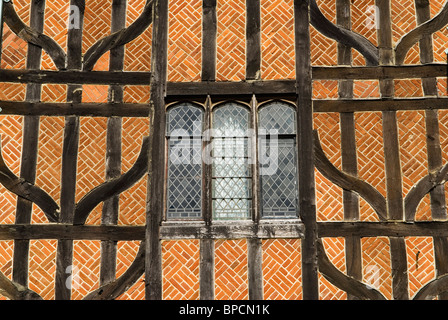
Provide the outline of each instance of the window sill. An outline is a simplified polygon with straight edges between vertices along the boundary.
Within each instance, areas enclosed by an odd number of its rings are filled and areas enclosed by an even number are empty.
[[[161,240],[203,239],[271,239],[294,238],[304,238],[304,224],[298,219],[268,219],[266,220],[261,220],[258,224],[248,220],[224,221],[213,221],[210,226],[206,226],[205,221],[166,221],[162,223],[160,234],[161,234]]]

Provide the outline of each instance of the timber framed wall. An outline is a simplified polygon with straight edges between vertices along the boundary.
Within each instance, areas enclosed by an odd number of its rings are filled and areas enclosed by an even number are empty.
[[[4,2],[4,24],[0,76],[0,130],[2,137],[0,224],[0,295],[10,299],[418,299],[446,298],[448,287],[446,190],[448,138],[445,40],[447,36],[448,4],[435,0],[318,1],[208,0],[149,0],[65,1],[47,0],[22,1]],[[295,104],[297,115],[299,218],[266,222],[257,218],[243,222],[214,222],[206,211],[203,223],[164,222],[165,192],[165,136],[166,106],[177,101],[192,101],[208,108],[214,103],[228,100],[245,101],[254,113],[260,103],[278,99]],[[74,28],[66,28],[72,18],[77,19]]]

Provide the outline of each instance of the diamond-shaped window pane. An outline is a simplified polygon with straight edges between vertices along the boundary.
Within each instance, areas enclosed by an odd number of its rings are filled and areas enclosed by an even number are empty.
[[[201,217],[202,200],[202,162],[201,155],[202,141],[200,137],[202,129],[202,124],[203,114],[202,110],[188,103],[185,103],[175,107],[168,112],[167,123],[167,134],[169,138],[168,145],[168,168],[167,191],[167,218],[172,219],[193,218],[197,218]]]
[[[297,196],[298,192],[296,154],[295,142],[294,139],[279,139],[276,149],[276,161],[273,161],[266,165],[260,165],[260,180],[262,199],[262,217],[267,218],[283,217],[285,218],[297,216]],[[271,147],[267,146],[267,152],[272,153]]]
[[[259,112],[259,129],[263,129],[269,132],[269,130],[277,130],[279,135],[284,134],[296,134],[296,113],[294,109],[286,103],[280,102],[273,102],[268,105],[261,108]]]
[[[247,137],[247,131],[249,127],[249,111],[243,107],[235,103],[229,103],[216,109],[213,113],[213,162],[212,166],[213,186],[213,199],[212,203],[213,207],[213,218],[218,220],[235,219],[247,219],[250,217],[251,199],[251,171],[248,162],[249,139]]]
[[[167,118],[167,136],[201,136],[202,134],[203,110],[195,106],[190,103],[182,103],[177,105],[168,111]]]

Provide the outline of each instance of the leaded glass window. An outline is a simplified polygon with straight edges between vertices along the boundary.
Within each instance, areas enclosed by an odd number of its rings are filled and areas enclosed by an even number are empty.
[[[294,109],[287,104],[282,102],[273,102],[259,109],[259,129],[266,131],[266,136],[259,138],[259,150],[261,150],[261,158],[270,159],[269,163],[260,162],[261,209],[263,218],[290,217],[292,218],[297,216],[297,194],[298,194],[296,150],[296,113]],[[271,142],[273,132],[275,132],[275,143]],[[275,159],[275,163],[273,165],[273,159]]]
[[[167,140],[168,147],[167,190],[167,219],[201,218],[202,198],[202,137],[203,115],[202,109],[190,103],[182,103],[170,109],[167,114]]]
[[[252,176],[249,161],[249,142],[248,133],[250,114],[246,108],[236,103],[227,103],[214,110],[212,123],[213,133],[213,143],[212,182],[212,205],[213,219],[219,220],[236,219],[248,219],[250,215],[251,201],[252,197],[251,190],[251,180]]]

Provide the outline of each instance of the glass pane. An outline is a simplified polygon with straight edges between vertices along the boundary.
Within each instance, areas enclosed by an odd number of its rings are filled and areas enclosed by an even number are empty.
[[[213,218],[218,220],[233,219],[247,219],[250,217],[251,199],[251,171],[248,162],[249,139],[246,137],[249,124],[249,111],[242,107],[234,103],[230,103],[215,110],[213,114],[213,129],[214,133],[213,146],[213,160],[212,169],[213,183],[212,187],[213,205]]]
[[[167,118],[167,136],[174,135],[179,135],[179,132],[185,132],[185,136],[202,136],[202,129],[203,111],[199,108],[189,103],[183,103],[169,110]]]
[[[272,130],[278,130],[278,135],[285,134],[296,134],[296,127],[295,110],[286,103],[278,102],[273,102],[268,105],[270,106],[262,107],[259,112],[259,128],[267,131]]]
[[[259,115],[259,127],[267,130],[278,129],[278,140],[274,142],[266,139],[260,139],[259,149],[261,152],[260,158],[270,160],[265,162],[260,161],[260,176],[262,213],[262,217],[266,218],[285,217],[296,217],[298,205],[297,203],[298,187],[297,162],[296,155],[295,138],[288,138],[280,135],[295,134],[296,128],[295,110],[286,104],[276,102],[260,109]]]
[[[203,114],[202,110],[190,104],[185,103],[168,111],[167,134],[170,137],[168,143],[168,168],[167,191],[167,218],[197,218],[201,217],[202,200],[202,161],[201,157],[202,143],[200,136],[202,129],[202,122]]]

